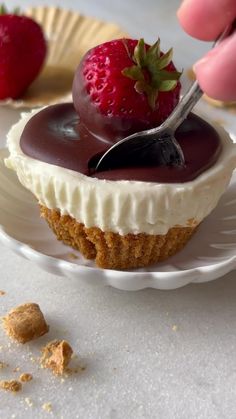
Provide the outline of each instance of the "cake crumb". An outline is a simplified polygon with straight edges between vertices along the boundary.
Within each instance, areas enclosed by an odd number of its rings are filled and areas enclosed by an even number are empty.
[[[69,259],[75,260],[80,258],[76,255],[77,254],[70,252],[72,253],[68,253],[68,255],[67,255]]]
[[[2,290],[0,290],[0,296],[2,296],[6,294],[6,292]]]
[[[30,359],[30,361],[33,363],[35,363],[39,360],[35,357],[31,356]]]
[[[46,412],[51,412],[52,410],[52,404],[49,402],[45,403],[42,405],[43,410],[48,411]]]
[[[7,363],[0,361],[0,370],[9,366]]]
[[[17,380],[8,380],[10,381],[5,380],[1,380],[0,383],[0,388],[8,391],[15,392],[13,393],[20,391],[22,388],[22,384]]]
[[[30,407],[34,406],[33,405],[33,403],[31,399],[27,397],[25,399],[25,403]]]
[[[22,374],[21,374],[19,378],[21,382],[28,382],[32,380],[33,378],[32,374],[28,373],[24,373]]]
[[[66,368],[70,362],[73,351],[71,347],[67,341],[63,340],[55,340],[48,343],[42,350],[41,366],[45,368],[51,369],[55,375],[62,375],[66,370]]]
[[[79,365],[74,368],[68,368],[67,371],[69,374],[73,374],[74,372],[76,374],[85,370],[86,370],[86,366],[80,365]]]
[[[32,303],[26,303],[15,308],[11,310],[3,320],[4,327],[8,336],[21,343],[25,343],[41,336],[48,332],[49,327],[46,322],[38,304]]]
[[[172,328],[173,331],[177,331],[178,327],[177,325],[173,325]]]
[[[19,366],[15,368],[14,367],[13,372],[19,372],[20,371],[20,367]]]
[[[198,225],[198,221],[196,219],[192,218],[191,218],[187,220],[187,226],[190,227],[196,227]]]

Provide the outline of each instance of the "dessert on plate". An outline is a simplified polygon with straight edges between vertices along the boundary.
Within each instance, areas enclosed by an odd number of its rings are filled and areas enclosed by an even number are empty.
[[[6,166],[15,170],[21,183],[34,194],[40,205],[41,214],[47,221],[59,240],[79,250],[86,258],[94,259],[98,267],[114,269],[125,269],[142,267],[164,260],[184,247],[201,222],[214,208],[227,187],[236,164],[236,148],[229,136],[221,127],[213,126],[196,115],[190,114],[176,132],[176,137],[185,157],[185,166],[178,166],[174,157],[165,165],[162,159],[162,148],[156,143],[141,150],[132,149],[119,161],[113,161],[110,166],[100,171],[95,170],[99,158],[117,141],[131,133],[156,126],[164,121],[178,103],[180,91],[179,73],[172,62],[172,50],[162,54],[159,40],[151,47],[142,40],[118,39],[92,48],[83,58],[75,74],[73,85],[73,103],[58,104],[22,115],[21,119],[9,132],[7,142],[10,154],[6,161]]]

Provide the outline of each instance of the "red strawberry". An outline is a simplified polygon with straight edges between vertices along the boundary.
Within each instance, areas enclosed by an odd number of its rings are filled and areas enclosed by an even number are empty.
[[[177,81],[181,74],[176,69],[172,61],[172,49],[165,54],[160,51],[160,43],[159,39],[153,46],[146,45],[143,40],[119,39],[99,45],[92,49],[85,55],[76,72],[73,84],[73,97],[74,105],[82,121],[90,131],[99,136],[115,141],[131,133],[159,125],[166,119],[178,102],[181,84]]]
[[[15,14],[9,14],[3,6],[0,10],[0,99],[11,98],[15,99],[23,95],[26,90],[39,73],[45,60],[47,48],[45,39],[41,27],[34,21],[30,18]]]

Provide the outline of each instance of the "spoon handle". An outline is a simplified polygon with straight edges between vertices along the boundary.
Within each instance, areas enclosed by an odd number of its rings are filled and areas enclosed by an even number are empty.
[[[167,127],[175,131],[184,120],[204,93],[196,80],[190,87],[186,94],[183,97],[172,113],[162,125],[163,128]],[[227,37],[234,31],[235,27],[236,19],[234,22],[227,26],[225,30],[221,34],[213,44],[213,48],[217,46],[221,41]]]
[[[176,130],[186,118],[203,94],[203,92],[198,83],[198,81],[195,81],[190,87],[186,94],[183,97],[172,113],[166,120],[163,124],[162,126],[163,128],[167,127],[170,128],[174,133]]]

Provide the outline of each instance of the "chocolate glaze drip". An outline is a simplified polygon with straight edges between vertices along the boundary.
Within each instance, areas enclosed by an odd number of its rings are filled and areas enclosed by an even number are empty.
[[[122,167],[101,172],[95,173],[93,169],[100,155],[106,151],[114,142],[105,142],[91,134],[85,126],[81,123],[72,103],[51,106],[42,110],[31,118],[24,128],[20,141],[20,145],[23,152],[27,155],[33,158],[50,164],[59,166],[79,172],[83,174],[101,179],[118,180],[131,180],[168,183],[186,182],[192,180],[215,163],[219,155],[221,148],[219,136],[212,126],[194,114],[190,114],[184,122],[178,129],[176,133],[176,138],[182,148],[185,158],[186,164],[182,169],[174,166],[167,166],[147,164],[147,158],[145,163],[136,165],[136,161],[131,161],[129,167]],[[155,154],[155,148],[149,152]]]

